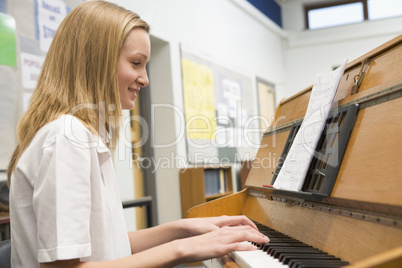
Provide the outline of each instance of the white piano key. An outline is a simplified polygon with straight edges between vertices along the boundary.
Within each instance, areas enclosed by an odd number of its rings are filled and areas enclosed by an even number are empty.
[[[261,250],[257,249],[258,250],[248,251],[236,251],[229,254],[229,255],[236,263],[239,267],[244,268],[251,268],[274,267],[272,268],[281,267],[288,267],[288,266],[282,263],[277,259],[276,259],[269,255],[265,252]],[[246,242],[244,243],[248,243],[250,242]]]

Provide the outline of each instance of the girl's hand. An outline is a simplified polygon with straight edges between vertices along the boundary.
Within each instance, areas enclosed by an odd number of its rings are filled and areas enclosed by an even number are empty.
[[[199,235],[214,231],[218,229],[223,227],[246,226],[258,231],[256,225],[249,219],[245,216],[218,216],[220,217],[199,218],[195,218],[183,219],[181,223],[183,230],[187,236],[192,236]]]
[[[188,238],[176,240],[175,242],[180,244],[178,247],[182,253],[183,258],[185,262],[190,262],[204,260],[222,256],[233,251],[239,251],[254,250],[257,248],[250,243],[241,243],[247,241],[254,242],[258,244],[268,243],[270,239],[248,224],[241,224],[249,221],[238,218],[236,219],[216,219],[211,221],[211,227],[215,228],[215,230],[196,236]],[[221,228],[217,226],[221,224],[225,225]],[[238,223],[240,224],[230,225],[233,223]]]

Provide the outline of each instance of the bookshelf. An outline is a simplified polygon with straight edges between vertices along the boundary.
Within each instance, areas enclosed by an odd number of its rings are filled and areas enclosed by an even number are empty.
[[[180,187],[181,195],[182,217],[186,219],[188,209],[200,204],[225,196],[229,194],[233,193],[232,176],[232,166],[221,166],[219,167],[193,167],[180,170]]]

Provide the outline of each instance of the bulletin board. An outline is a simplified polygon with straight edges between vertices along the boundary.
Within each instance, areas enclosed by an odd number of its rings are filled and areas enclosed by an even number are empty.
[[[256,101],[256,91],[253,85],[253,78],[249,75],[224,66],[204,57],[197,53],[182,47],[181,52],[183,95],[188,162],[193,163],[216,164],[227,164],[239,162],[250,155],[250,150],[258,149],[260,142],[260,136],[257,130],[259,125]]]
[[[61,22],[71,9],[83,2],[79,0],[0,0],[0,171],[6,171],[10,157],[15,148],[17,143],[16,130],[17,123],[29,104],[30,98],[35,88],[38,77],[45,57],[56,30]]]

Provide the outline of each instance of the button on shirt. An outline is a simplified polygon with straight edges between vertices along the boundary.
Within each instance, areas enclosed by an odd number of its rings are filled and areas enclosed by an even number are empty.
[[[110,151],[98,136],[93,135],[80,120],[70,115],[62,115],[56,120],[46,125],[39,130],[30,144],[21,156],[12,175],[10,193],[10,211],[12,254],[12,267],[39,267],[39,263],[67,259],[79,258],[83,261],[101,261],[122,258],[131,254],[131,250],[120,197],[116,180]]]

